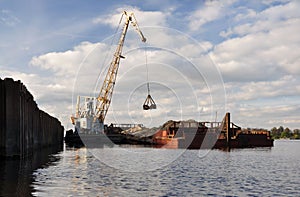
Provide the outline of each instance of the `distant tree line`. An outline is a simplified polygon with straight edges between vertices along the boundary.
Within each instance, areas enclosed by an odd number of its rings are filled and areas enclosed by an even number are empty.
[[[281,126],[277,128],[275,127],[274,126],[271,130],[271,134],[273,139],[300,139],[300,129],[294,129],[293,131],[288,128],[285,128],[285,129]]]

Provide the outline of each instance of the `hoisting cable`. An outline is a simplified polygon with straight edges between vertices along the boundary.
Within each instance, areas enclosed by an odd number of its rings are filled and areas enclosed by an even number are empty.
[[[147,58],[147,49],[145,46],[145,59],[146,63],[145,61],[147,76],[147,88],[148,94],[146,99],[143,105],[143,110],[145,110],[156,109],[156,105],[150,94],[150,90],[149,75],[148,65]]]
[[[147,49],[145,46],[145,62],[147,77],[147,85],[148,95],[150,95],[150,91],[149,78],[148,64],[147,57]]]

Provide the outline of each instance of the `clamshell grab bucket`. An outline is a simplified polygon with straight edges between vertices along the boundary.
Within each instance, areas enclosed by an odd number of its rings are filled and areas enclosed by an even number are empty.
[[[156,105],[150,94],[149,93],[143,105],[143,110],[147,110],[156,109]]]

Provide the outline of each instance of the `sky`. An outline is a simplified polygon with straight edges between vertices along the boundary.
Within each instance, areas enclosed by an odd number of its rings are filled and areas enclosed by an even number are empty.
[[[281,126],[293,129],[300,128],[300,11],[300,2],[291,0],[263,0],[259,1],[233,0],[215,0],[203,1],[181,0],[121,1],[37,0],[20,1],[15,0],[0,0],[0,78],[10,77],[22,81],[33,95],[39,108],[58,118],[67,129],[72,127],[69,117],[75,113],[75,106],[77,95],[95,96],[99,93],[104,77],[117,45],[124,20],[119,23],[123,10],[134,12],[139,27],[147,39],[146,43],[141,42],[140,37],[131,25],[128,30],[122,54],[126,58],[121,60],[111,105],[104,123],[141,123],[149,127],[158,126],[171,119],[176,120],[221,121],[226,112],[230,112],[232,121],[241,127],[262,128],[270,129]],[[147,94],[147,82],[150,86],[150,93],[157,105],[157,110],[142,111],[142,106]]]

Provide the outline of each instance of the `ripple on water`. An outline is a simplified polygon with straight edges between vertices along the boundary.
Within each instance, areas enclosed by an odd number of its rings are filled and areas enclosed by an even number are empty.
[[[179,157],[167,165],[150,171],[138,172],[129,172],[113,168],[102,163],[94,157],[85,149],[71,150],[65,150],[62,154],[61,159],[54,164],[34,171],[34,176],[35,180],[32,184],[35,190],[35,195],[42,196],[151,196],[277,196],[295,196],[299,195],[300,170],[299,172],[300,155],[299,151],[294,151],[300,149],[300,143],[276,142],[272,149],[243,149],[226,152],[214,150],[205,153],[197,150],[189,150],[185,152]],[[176,150],[165,150],[156,153],[158,160],[162,161],[167,154],[176,154]],[[145,162],[142,166],[151,168]],[[131,162],[125,162],[124,165],[128,165]],[[134,165],[129,167],[134,170]],[[156,159],[152,157],[151,162]],[[290,150],[292,153],[285,153]],[[140,150],[147,152],[146,147],[145,150]]]

